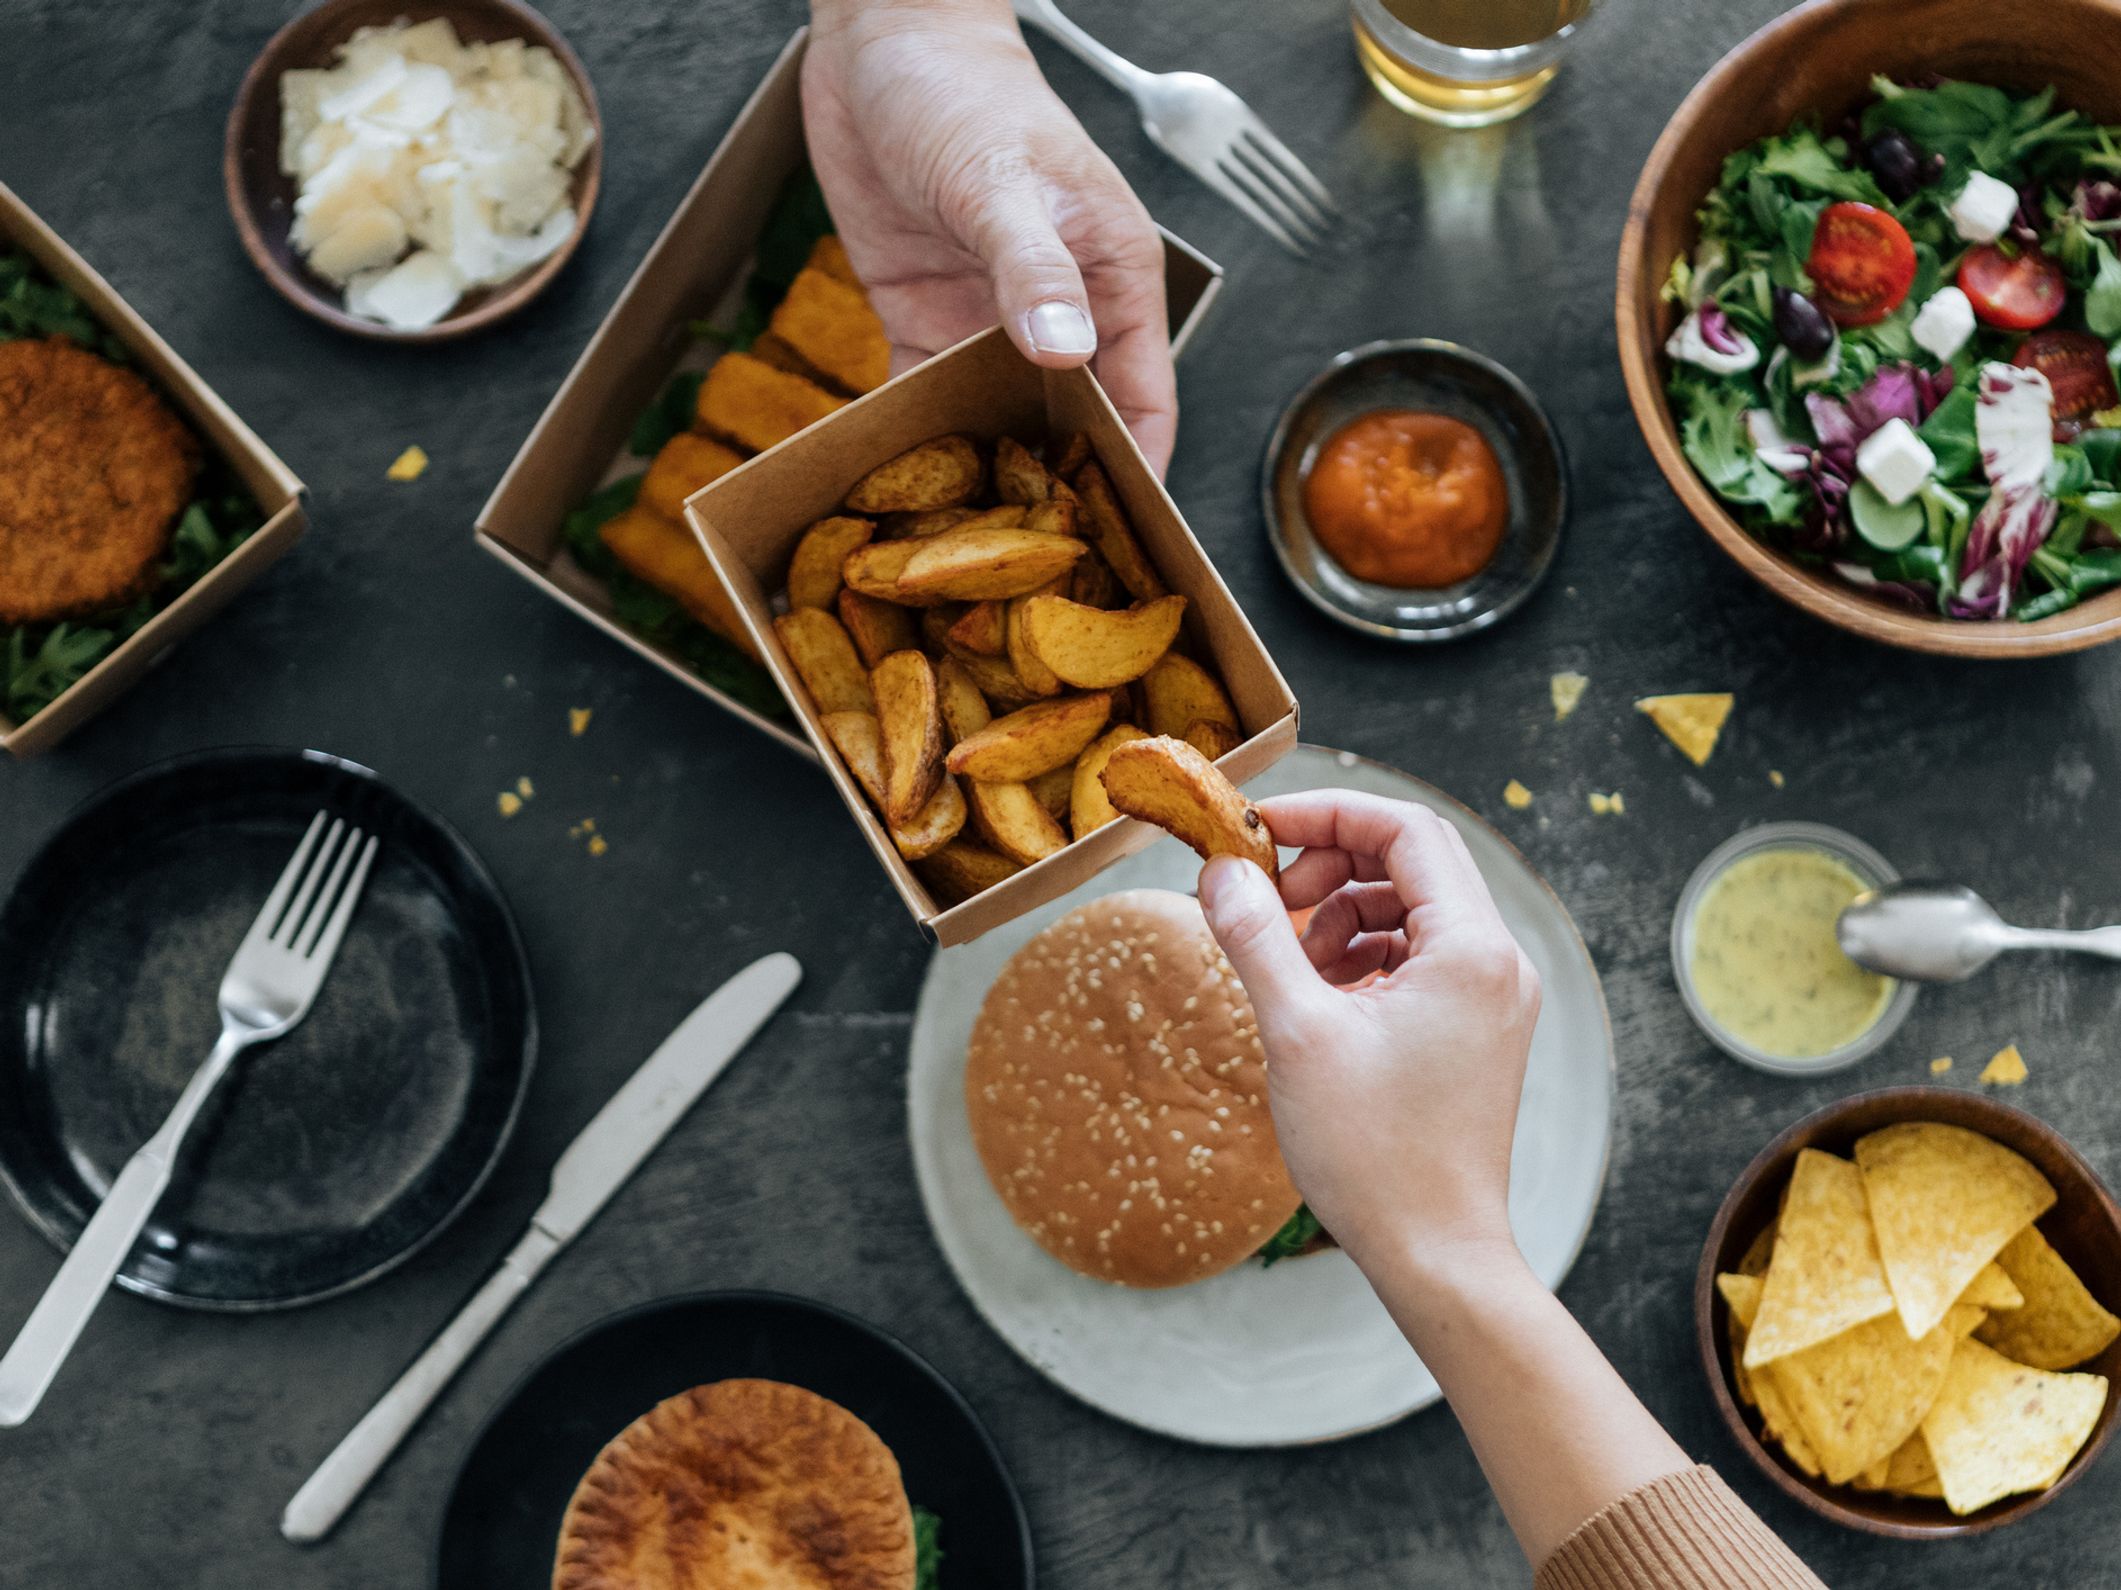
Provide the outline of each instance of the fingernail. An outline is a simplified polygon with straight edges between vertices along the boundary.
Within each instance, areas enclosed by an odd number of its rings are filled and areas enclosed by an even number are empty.
[[[1097,345],[1095,329],[1081,307],[1063,300],[1053,300],[1036,305],[1028,314],[1028,338],[1036,352],[1070,355],[1088,355],[1095,351]]]

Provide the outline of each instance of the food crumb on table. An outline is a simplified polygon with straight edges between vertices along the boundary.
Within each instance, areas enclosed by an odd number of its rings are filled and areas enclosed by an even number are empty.
[[[1930,1061],[1928,1068],[1931,1075],[1942,1075],[1950,1071],[1953,1066],[1953,1061],[1950,1056],[1936,1058]]]
[[[406,482],[417,480],[427,469],[430,459],[423,449],[416,444],[409,446],[391,463],[386,472],[387,478],[393,481]]]
[[[1768,775],[1769,781],[1773,787],[1779,790],[1785,787],[1786,781],[1784,774],[1778,770],[1770,770]]]
[[[533,798],[535,792],[531,779],[527,776],[519,776],[515,785],[516,792],[524,801]]]
[[[1556,723],[1563,721],[1576,710],[1589,683],[1588,676],[1572,671],[1560,671],[1550,676],[1550,694]]]
[[[1609,794],[1593,791],[1587,796],[1590,809],[1595,815],[1620,815],[1625,813],[1624,797],[1620,792],[1616,791]]]
[[[522,798],[512,791],[503,791],[498,794],[496,802],[499,814],[503,819],[511,818],[520,812],[524,804]]]
[[[1514,810],[1522,810],[1527,808],[1533,803],[1533,792],[1520,781],[1514,778],[1506,784],[1503,794],[1504,803]]]
[[[592,718],[593,709],[584,707],[568,709],[568,722],[570,735],[578,737],[584,734]]]
[[[2001,1050],[1985,1066],[1978,1079],[1983,1085],[2012,1086],[2022,1084],[2028,1077],[2028,1068],[2017,1046],[2014,1042]]]
[[[597,825],[594,818],[585,818],[580,822],[569,827],[569,838],[581,838],[588,835],[595,835],[597,831]]]
[[[588,842],[588,851],[593,856],[600,857],[606,853],[609,847],[606,839],[601,835],[592,835]]]

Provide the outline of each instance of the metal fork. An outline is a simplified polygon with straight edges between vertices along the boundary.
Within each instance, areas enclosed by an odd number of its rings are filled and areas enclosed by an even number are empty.
[[[361,893],[379,841],[337,819],[319,810],[227,968],[218,990],[222,1034],[157,1133],[129,1159],[0,1364],[0,1427],[21,1425],[34,1410],[130,1251],[170,1181],[181,1144],[212,1091],[244,1050],[284,1035],[306,1016],[328,972]]]
[[[1060,12],[1052,0],[1013,0],[1016,15],[1036,24],[1135,100],[1146,132],[1159,147],[1299,257],[1307,255],[1341,214],[1326,188],[1232,90],[1214,78],[1194,72],[1151,73],[1111,51]]]

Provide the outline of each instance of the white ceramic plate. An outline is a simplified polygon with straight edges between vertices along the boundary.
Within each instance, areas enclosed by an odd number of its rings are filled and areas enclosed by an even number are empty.
[[[1193,891],[1200,863],[1175,840],[1163,840],[1060,899],[965,946],[938,951],[925,978],[912,1030],[908,1085],[911,1147],[925,1209],[944,1255],[976,1308],[1013,1349],[1065,1390],[1114,1417],[1165,1435],[1219,1446],[1287,1446],[1347,1436],[1385,1424],[1439,1400],[1439,1389],[1346,1256],[1337,1250],[1264,1268],[1250,1264],[1183,1289],[1135,1292],[1089,1279],[1061,1266],[1018,1229],[988,1181],[971,1139],[962,1096],[962,1071],[971,1028],[988,988],[1007,960],[1037,931],[1083,902],[1133,886]],[[1246,788],[1254,797],[1325,787],[1347,787],[1431,806],[1459,827],[1508,924],[1541,973],[1545,990],[1516,1135],[1510,1202],[1513,1229],[1531,1266],[1548,1285],[1558,1285],[1579,1252],[1603,1187],[1611,1128],[1614,1050],[1598,974],[1564,906],[1512,846],[1476,815],[1416,778],[1352,755],[1304,745]]]

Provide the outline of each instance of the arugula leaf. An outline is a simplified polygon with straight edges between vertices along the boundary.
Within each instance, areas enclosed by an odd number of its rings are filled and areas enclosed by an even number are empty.
[[[1730,503],[1759,505],[1773,523],[1792,523],[1800,516],[1803,499],[1793,483],[1761,461],[1746,429],[1744,418],[1750,395],[1743,386],[1689,383],[1676,394],[1686,414],[1681,427],[1684,450],[1704,479]]]
[[[941,1522],[938,1515],[916,1504],[912,1508],[916,1553],[914,1590],[940,1590],[940,1565],[946,1555],[939,1541]]]
[[[2060,444],[2054,447],[2052,460],[2043,480],[2043,489],[2050,497],[2071,498],[2087,491],[2093,484],[2092,467],[2083,451],[2074,445]]]
[[[613,482],[600,488],[562,520],[562,540],[577,563],[587,572],[601,578],[608,576],[619,567],[599,534],[604,523],[633,505],[646,474],[636,474]]]
[[[699,390],[704,380],[703,372],[682,370],[674,373],[656,399],[637,421],[629,436],[629,450],[636,456],[649,457],[658,452],[671,438],[690,427]]]
[[[2089,237],[2089,247],[2097,267],[2084,296],[2083,311],[2087,328],[2102,339],[2110,341],[2121,334],[2121,262],[2104,238]]]
[[[1955,385],[1918,428],[1918,436],[1931,450],[1936,459],[1935,473],[1938,480],[1950,480],[1971,474],[1980,464],[1980,452],[1974,426],[1977,401],[1972,385],[1962,383]]]
[[[1300,1205],[1284,1224],[1256,1253],[1263,1267],[1269,1267],[1280,1260],[1297,1256],[1305,1251],[1324,1231],[1320,1223],[1306,1205]]]
[[[2121,430],[2099,427],[2080,432],[2075,444],[2090,464],[2096,478],[2115,486],[2121,486]]]
[[[1840,139],[1826,141],[1812,128],[1801,125],[1782,137],[1762,140],[1758,172],[1766,176],[1782,178],[1799,187],[1838,199],[1855,200],[1887,208],[1889,202],[1868,170],[1849,164],[1846,147]]]
[[[25,722],[60,695],[113,649],[117,641],[113,631],[61,622],[51,627],[32,651],[30,626],[17,626],[9,632],[5,654],[0,659],[5,678],[5,709],[17,723]]]

